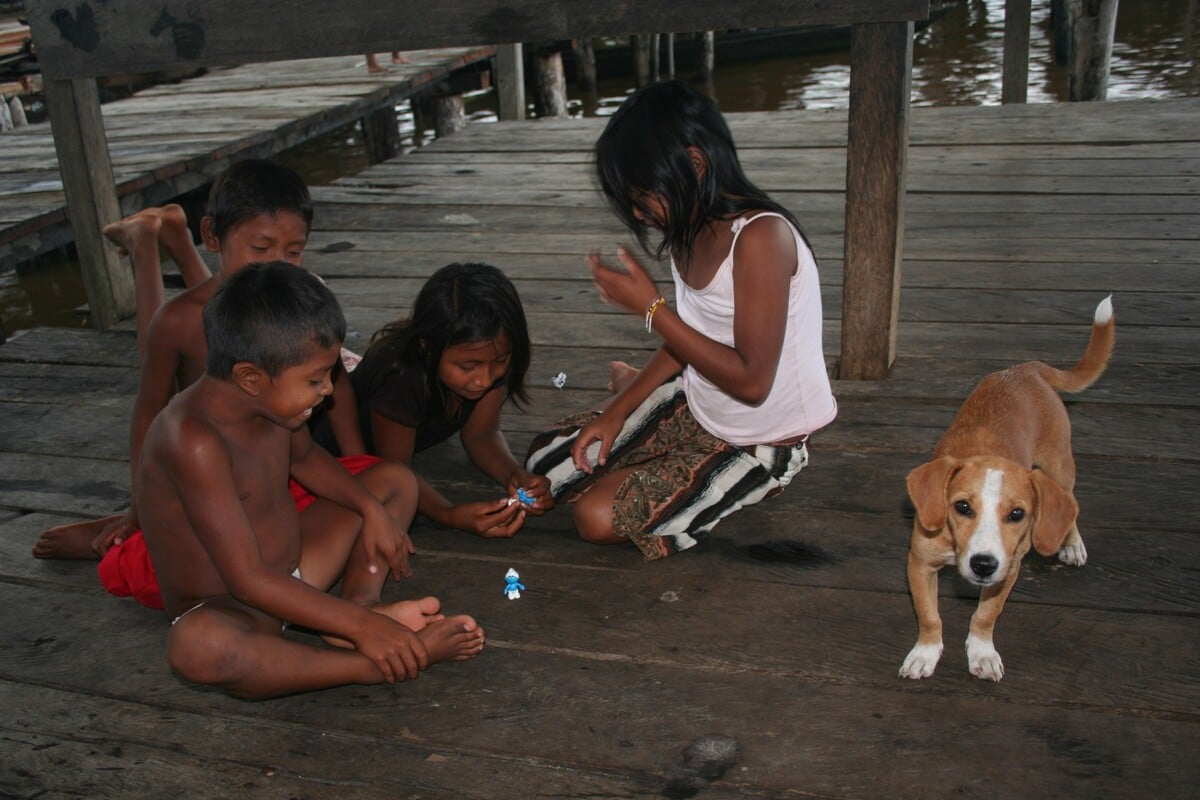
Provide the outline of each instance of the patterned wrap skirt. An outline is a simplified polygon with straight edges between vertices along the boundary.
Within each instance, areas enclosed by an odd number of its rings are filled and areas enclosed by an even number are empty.
[[[689,410],[680,375],[661,385],[628,417],[610,452],[606,465],[589,475],[575,468],[570,451],[581,428],[600,413],[592,410],[560,420],[553,429],[538,435],[530,445],[525,469],[548,476],[556,502],[579,496],[608,471],[636,467],[616,491],[613,508],[614,532],[633,541],[649,561],[692,547],[724,517],[782,491],[808,462],[807,444],[738,446],[717,438],[699,424]],[[588,453],[594,465],[600,443],[593,443]]]

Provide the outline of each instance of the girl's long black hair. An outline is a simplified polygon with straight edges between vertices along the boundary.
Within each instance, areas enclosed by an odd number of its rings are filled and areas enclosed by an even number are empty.
[[[452,400],[438,380],[438,369],[443,353],[448,347],[463,343],[495,340],[503,333],[508,335],[513,350],[506,380],[506,396],[520,407],[528,403],[525,379],[531,356],[531,348],[526,319],[519,296],[514,286],[501,270],[489,264],[470,262],[448,264],[430,277],[418,294],[410,317],[389,323],[372,337],[370,352],[378,349],[389,365],[383,373],[417,367],[425,377],[428,396],[449,410]]]
[[[611,117],[595,146],[596,166],[601,189],[615,213],[634,234],[647,252],[650,226],[638,218],[634,209],[649,218],[652,212],[643,202],[648,195],[665,199],[668,219],[658,221],[663,225],[663,239],[654,251],[659,258],[668,251],[682,271],[687,266],[698,234],[714,219],[730,219],[751,211],[772,211],[781,214],[803,232],[794,216],[756,186],[744,175],[728,125],[713,101],[703,93],[679,81],[654,84],[632,94]],[[708,163],[703,175],[698,177],[689,149],[698,148]]]

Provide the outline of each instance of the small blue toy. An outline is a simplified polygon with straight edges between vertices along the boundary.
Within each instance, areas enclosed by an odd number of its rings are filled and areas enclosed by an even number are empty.
[[[534,502],[534,498],[527,493],[523,488],[517,488],[517,500],[525,505],[532,505]]]
[[[519,582],[519,575],[514,569],[510,568],[505,575],[505,580],[506,584],[504,590],[507,599],[514,600],[520,598],[520,591],[527,588]]]

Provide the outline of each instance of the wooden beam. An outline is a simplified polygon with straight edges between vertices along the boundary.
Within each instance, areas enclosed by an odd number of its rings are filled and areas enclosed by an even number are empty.
[[[761,0],[749,5],[718,0],[697,0],[687,3],[652,2],[636,3],[620,0],[397,0],[385,3],[374,0],[290,0],[286,3],[237,0],[111,0],[89,3],[65,3],[60,0],[29,0],[25,5],[43,74],[54,78],[90,77],[127,72],[137,73],[184,66],[206,66],[413,49],[499,43],[562,40],[585,36],[620,35],[651,31],[697,31],[745,27],[774,27],[797,24],[830,25],[927,19],[930,0]]]
[[[847,175],[843,310],[840,376],[844,379],[884,379],[895,358],[904,221],[904,198],[912,58],[913,22],[856,24],[852,30]]]
[[[102,330],[135,313],[135,294],[132,270],[121,262],[113,245],[105,240],[101,232],[103,226],[121,218],[101,113],[97,84],[94,79],[59,80],[45,79],[44,90],[70,219],[75,238],[93,325]]]
[[[1005,17],[1004,48],[1002,78],[1002,103],[1025,103],[1027,98],[1031,19],[1031,0],[1005,0]]]
[[[500,44],[496,46],[495,65],[495,77],[499,119],[503,121],[517,121],[525,119],[526,108],[524,84],[523,44],[514,44]]]

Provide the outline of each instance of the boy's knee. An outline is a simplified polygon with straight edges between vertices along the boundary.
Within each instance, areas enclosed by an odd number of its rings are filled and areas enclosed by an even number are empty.
[[[172,628],[167,639],[167,658],[171,669],[182,678],[193,683],[205,685],[223,685],[235,671],[239,649],[231,640],[234,636],[226,627],[216,624],[209,614],[205,614],[201,608],[180,619]]]
[[[402,463],[390,460],[381,462],[373,467],[370,471],[370,480],[368,487],[376,497],[382,501],[396,495],[413,495],[419,490],[416,475],[411,468]]]

